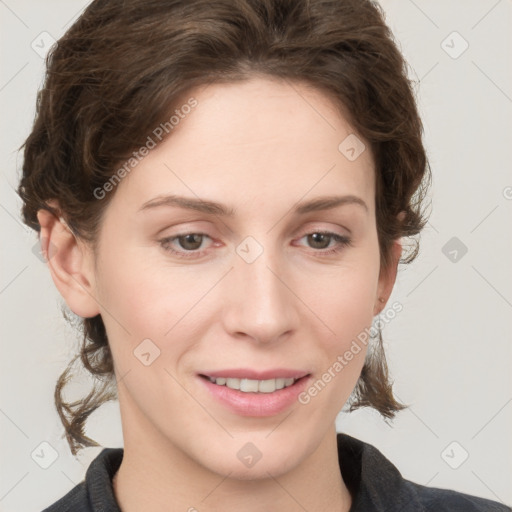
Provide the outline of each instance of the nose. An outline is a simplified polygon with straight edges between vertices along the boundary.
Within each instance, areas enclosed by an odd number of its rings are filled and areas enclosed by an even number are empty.
[[[276,342],[288,336],[297,329],[300,316],[297,310],[298,300],[293,292],[292,276],[283,270],[283,260],[264,248],[262,253],[250,263],[242,257],[235,255],[233,268],[227,277],[223,292],[225,296],[223,311],[224,326],[227,332],[236,338],[247,338],[259,343],[267,343]]]

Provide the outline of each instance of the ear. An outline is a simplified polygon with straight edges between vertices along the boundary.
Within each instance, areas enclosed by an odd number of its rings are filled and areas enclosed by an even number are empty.
[[[42,253],[45,255],[52,278],[57,288],[71,310],[77,315],[84,318],[91,318],[100,313],[99,305],[95,298],[94,287],[94,271],[92,250],[84,243],[75,237],[62,218],[58,218],[48,210],[40,209],[37,216],[41,228],[40,237]]]
[[[378,284],[377,293],[374,309],[374,316],[379,314],[385,307],[394,286],[396,280],[398,265],[402,251],[402,246],[401,241],[398,239],[393,242],[391,250],[391,259],[387,267],[381,267]]]
[[[398,265],[402,252],[402,244],[400,239],[395,239],[390,252],[390,261],[387,267],[381,267],[378,284],[377,295],[375,299],[374,312],[374,316],[379,314],[385,307],[394,286],[396,280]],[[403,211],[398,214],[397,218],[400,223],[404,220],[406,213]]]

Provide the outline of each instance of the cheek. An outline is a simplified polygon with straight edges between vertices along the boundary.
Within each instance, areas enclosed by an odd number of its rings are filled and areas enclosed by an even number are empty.
[[[341,265],[332,269],[328,272],[319,273],[315,276],[311,275],[309,279],[301,278],[301,287],[304,300],[323,322],[331,335],[332,349],[341,349],[367,327],[371,326],[378,284],[379,262],[375,254],[370,251],[359,251]]]
[[[373,302],[375,287],[373,282],[357,279],[353,274],[353,280],[345,279],[335,287],[326,299],[322,309],[325,318],[325,322],[335,334],[325,338],[323,348],[326,358],[322,371],[323,375],[322,379],[326,382],[335,381],[334,386],[343,393],[347,392],[342,399],[346,399],[357,379],[364,363],[368,340],[365,336],[372,324]]]
[[[202,275],[192,266],[173,266],[152,264],[141,253],[125,251],[123,258],[117,258],[114,252],[109,253],[109,258],[104,258],[98,274],[101,287],[98,297],[112,350],[127,362],[142,341],[151,339],[160,350],[165,350],[166,358],[178,356],[187,340],[195,339],[205,322],[202,318],[206,313],[200,302],[211,287],[212,275]],[[222,269],[215,269],[215,275],[222,275]]]
[[[316,334],[317,346],[315,352],[322,355],[316,370],[316,377],[310,385],[299,397],[299,403],[307,409],[310,414],[321,414],[328,418],[334,419],[348,399],[354,388],[360,375],[364,363],[368,345],[370,328],[372,324],[377,276],[371,265],[365,270],[358,267],[347,268],[325,280],[324,293],[309,294],[309,298],[315,306],[311,308],[318,312],[322,321]]]

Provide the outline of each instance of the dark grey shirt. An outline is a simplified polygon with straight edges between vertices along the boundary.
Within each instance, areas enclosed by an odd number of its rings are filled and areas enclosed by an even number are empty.
[[[423,486],[404,479],[398,470],[381,452],[371,445],[345,434],[337,434],[338,456],[342,477],[353,498],[351,512],[511,512],[512,508],[500,503],[453,491]],[[122,448],[105,448],[91,463],[86,473],[85,480],[73,488],[63,497],[42,512],[120,512],[112,487],[112,479],[121,463],[124,452]]]

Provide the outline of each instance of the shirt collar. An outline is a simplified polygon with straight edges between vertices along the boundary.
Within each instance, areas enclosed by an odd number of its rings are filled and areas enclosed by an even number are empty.
[[[377,449],[371,445],[346,434],[338,433],[337,438],[339,463],[343,479],[353,498],[352,505],[349,512],[387,512],[391,511],[410,512],[424,512],[425,510],[416,491],[414,484],[404,479],[398,469]]]

